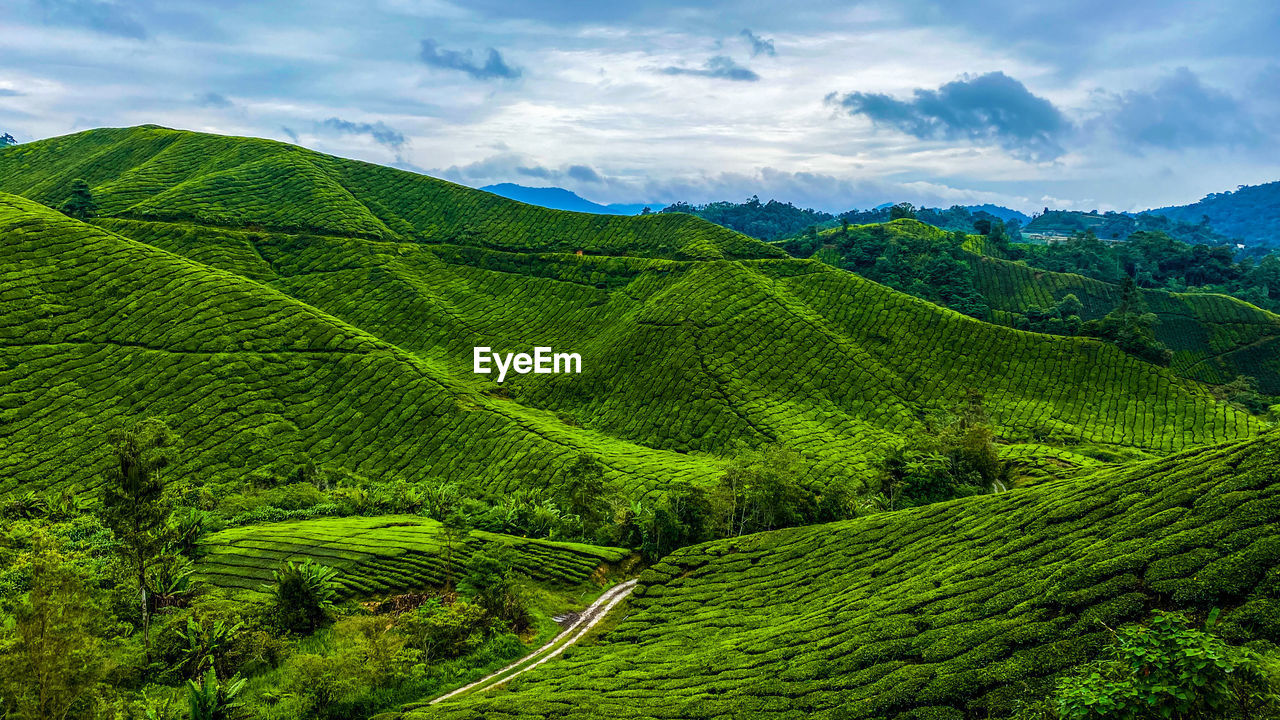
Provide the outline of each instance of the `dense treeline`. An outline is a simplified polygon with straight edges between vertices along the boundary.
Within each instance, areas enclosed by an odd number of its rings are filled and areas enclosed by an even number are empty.
[[[1280,181],[1255,186],[1243,185],[1232,191],[1211,194],[1196,203],[1184,206],[1162,208],[1152,212],[1185,222],[1198,223],[1205,217],[1218,232],[1234,238],[1238,238],[1249,244],[1280,245]]]
[[[661,213],[684,213],[691,214],[758,239],[773,240],[794,234],[808,227],[832,220],[834,216],[818,210],[797,208],[793,204],[770,200],[763,204],[756,195],[742,203],[716,202],[696,206],[683,202],[678,202],[662,209]]]
[[[1066,241],[1044,245],[1025,244],[1017,246],[1023,259],[1031,266],[1050,271],[1075,273],[1107,282],[1118,283],[1130,276],[1140,287],[1178,292],[1217,292],[1230,295],[1273,311],[1280,311],[1280,255],[1268,254],[1259,259],[1238,252],[1232,247],[1223,245],[1187,244],[1161,231],[1145,231],[1134,232],[1124,243],[1105,243],[1093,232],[1077,233]]]
[[[1098,237],[1107,240],[1125,240],[1137,232],[1162,232],[1177,240],[1189,244],[1226,245],[1234,242],[1231,238],[1216,231],[1205,218],[1196,218],[1197,222],[1189,222],[1154,213],[1133,214],[1110,211],[1102,213],[1045,209],[1024,228],[1027,232],[1059,235],[1092,232]]]

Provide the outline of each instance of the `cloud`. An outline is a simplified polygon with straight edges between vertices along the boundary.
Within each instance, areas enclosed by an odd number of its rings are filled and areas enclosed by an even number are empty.
[[[419,58],[425,65],[446,69],[461,71],[477,79],[516,79],[522,75],[522,70],[507,63],[498,50],[491,47],[487,51],[487,58],[483,64],[478,63],[470,50],[462,51],[442,49],[434,39],[423,39],[420,44]]]
[[[669,75],[685,75],[737,81],[747,81],[752,82],[760,80],[760,76],[748,68],[739,65],[728,56],[718,55],[707,60],[701,69],[672,66],[664,68],[660,72]]]
[[[751,56],[755,57],[762,54],[770,56],[776,56],[776,52],[773,40],[764,38],[755,34],[749,29],[743,29],[739,34],[745,38],[751,47]]]
[[[320,128],[341,134],[370,135],[374,141],[399,153],[407,143],[407,138],[403,134],[380,121],[373,123],[355,123],[343,120],[336,117],[331,117],[318,124]]]
[[[54,26],[75,26],[87,28],[102,33],[131,39],[142,40],[148,37],[147,31],[133,16],[123,4],[109,0],[37,0],[36,5],[42,12],[44,23]]]
[[[602,183],[604,178],[591,167],[584,165],[570,165],[566,172],[569,177],[583,182],[592,183]]]
[[[224,96],[218,93],[212,92],[206,92],[196,97],[197,104],[206,107],[228,108],[233,106],[232,102]]]
[[[1136,153],[1145,147],[1179,150],[1178,149],[1251,145],[1263,139],[1263,134],[1247,109],[1228,93],[1207,86],[1188,68],[1180,67],[1171,75],[1160,80],[1149,90],[1104,95],[1103,112],[1093,123],[1110,132],[1127,147]]]
[[[294,144],[299,144],[299,136],[294,130],[287,126],[282,125],[280,129],[291,141]]]
[[[891,127],[921,139],[965,139],[981,142],[993,142],[1019,156],[1035,160],[1046,160],[1059,157],[1064,151],[1059,141],[1073,128],[1070,121],[1048,100],[1033,94],[1020,82],[999,71],[973,77],[967,76],[943,85],[936,90],[916,89],[911,100],[899,100],[885,94],[853,92],[838,97],[835,93],[828,96],[828,102],[840,105],[852,115],[866,115],[874,124]]]
[[[537,163],[530,157],[520,153],[502,152],[465,165],[456,165],[436,171],[441,177],[465,183],[480,184],[491,184],[529,178],[533,178],[544,182],[538,184],[582,184],[603,185],[612,181],[589,165],[573,164],[553,168]]]
[[[24,95],[22,92],[12,89],[6,88],[0,88],[0,97],[16,97]]]

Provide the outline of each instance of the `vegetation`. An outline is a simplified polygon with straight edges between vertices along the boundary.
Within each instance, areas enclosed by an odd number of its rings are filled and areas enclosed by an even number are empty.
[[[1251,649],[1233,646],[1210,632],[1218,616],[1217,608],[1211,612],[1206,630],[1193,629],[1186,618],[1178,614],[1157,612],[1148,625],[1130,625],[1119,630],[1109,659],[1085,665],[1059,682],[1056,694],[1058,716],[1067,720],[1213,717],[1218,718],[1261,718],[1280,713],[1280,666]]]
[[[1280,214],[1276,211],[1280,201],[1280,183],[1273,182],[1255,186],[1243,185],[1232,191],[1210,194],[1198,202],[1186,206],[1162,208],[1152,211],[1181,222],[1200,223],[1205,219],[1219,232],[1233,238],[1238,238],[1251,245],[1276,245],[1280,234]]]
[[[809,227],[832,220],[831,214],[811,209],[800,209],[791,204],[771,200],[762,204],[757,196],[753,196],[742,203],[716,202],[695,206],[681,201],[662,209],[660,213],[683,213],[693,215],[752,237],[764,240],[773,240],[795,234]]]
[[[968,498],[832,524],[718,541],[675,552],[643,573],[625,618],[606,636],[524,676],[509,693],[465,697],[408,713],[411,718],[696,717],[942,718],[1009,717],[1024,703],[1051,697],[1060,678],[1070,677],[1082,664],[1105,657],[1115,627],[1146,620],[1154,607],[1204,618],[1214,608],[1223,608],[1215,631],[1225,642],[1273,644],[1280,640],[1280,602],[1275,593],[1280,511],[1274,479],[1280,467],[1275,436],[1256,441],[1191,451],[1178,456],[992,495]]]
[[[1024,701],[1052,704],[1054,685],[1102,651],[1112,628],[1173,608],[1195,618],[1222,606],[1221,642],[1264,654],[1274,641],[1274,436],[1262,436],[1280,369],[1267,348],[1279,336],[1274,315],[1222,295],[1169,293],[1019,265],[1016,218],[952,208],[947,231],[918,221],[931,211],[899,204],[876,226],[829,221],[778,247],[677,212],[595,218],[530,207],[429,178],[268,142],[143,127],[89,132],[0,150],[0,197],[0,715],[73,717],[358,718],[384,713],[699,717],[768,715],[776,710],[834,717],[1004,717]],[[580,610],[613,582],[643,570],[638,591],[583,641],[513,684],[510,693],[427,706],[425,701],[503,667],[560,632],[554,617]],[[581,375],[521,375],[500,383],[470,370],[471,348],[484,345],[506,352],[548,345],[584,356]],[[757,203],[762,218],[799,212]]]

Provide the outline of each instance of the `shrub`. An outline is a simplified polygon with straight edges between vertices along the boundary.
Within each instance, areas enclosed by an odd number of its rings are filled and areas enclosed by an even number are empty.
[[[1132,625],[1118,630],[1110,659],[1084,666],[1060,682],[1057,692],[1058,713],[1063,720],[1119,720],[1204,718],[1241,719],[1272,717],[1280,710],[1280,679],[1264,657],[1246,648],[1232,646],[1210,632],[1218,613],[1215,609],[1203,631],[1192,628],[1183,614],[1158,612],[1147,625]]]
[[[272,594],[274,598],[273,612],[277,623],[285,630],[296,632],[312,632],[328,621],[337,593],[337,587],[334,581],[337,571],[317,563],[308,558],[300,563],[289,561],[273,573],[274,583],[262,586],[264,590]]]

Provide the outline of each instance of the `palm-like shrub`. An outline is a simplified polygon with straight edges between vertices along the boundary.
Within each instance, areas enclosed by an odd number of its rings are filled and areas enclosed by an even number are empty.
[[[225,683],[220,683],[214,670],[211,666],[206,671],[200,682],[188,680],[188,698],[190,711],[189,720],[231,720],[242,716],[241,709],[243,705],[235,700],[243,689],[246,681],[237,676]]]
[[[334,580],[338,571],[308,559],[300,563],[288,561],[273,573],[275,581],[262,587],[274,596],[274,612],[277,623],[284,629],[296,632],[313,632],[327,621],[337,596],[337,588]]]

